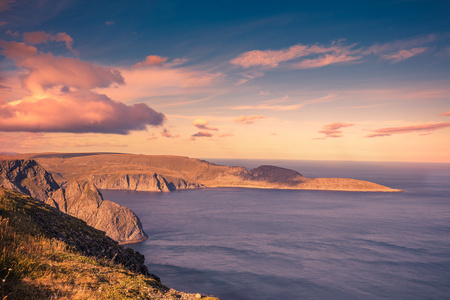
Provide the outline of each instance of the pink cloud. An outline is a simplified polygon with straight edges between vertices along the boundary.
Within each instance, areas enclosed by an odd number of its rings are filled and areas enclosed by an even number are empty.
[[[340,42],[336,42],[327,47],[318,45],[304,45],[298,44],[282,50],[264,50],[266,51],[256,50],[246,52],[231,60],[230,63],[239,66],[246,68],[255,67],[273,68],[278,67],[280,63],[312,55],[316,55],[329,54],[327,55],[316,59],[312,59],[305,61],[304,65],[300,64],[294,64],[290,67],[297,68],[310,68],[317,67],[339,62],[345,62],[359,59],[362,57],[356,56],[348,56],[355,51],[349,50],[354,46],[343,46]]]
[[[347,62],[358,60],[362,58],[362,56],[348,56],[344,54],[339,55],[331,54],[327,54],[316,59],[312,59],[304,60],[298,63],[294,64],[293,64],[292,68],[298,69],[302,69],[315,68],[326,66],[332,64]]]
[[[124,79],[117,69],[100,66],[69,57],[56,57],[49,53],[41,53],[33,46],[28,45],[24,43],[0,41],[0,45],[3,49],[2,54],[15,61],[16,65],[23,68],[29,72],[22,77],[23,86],[29,91],[35,93],[42,93],[47,89],[56,86],[65,86],[77,89],[87,90],[98,87],[107,87],[114,83],[124,85]]]
[[[204,131],[201,131],[197,132],[198,133],[192,135],[192,137],[212,137],[213,135],[212,133]]]
[[[441,115],[446,116],[450,116],[450,111],[447,112]]]
[[[263,119],[267,117],[263,115],[250,115],[248,116],[242,115],[235,119],[236,124],[237,123],[246,124],[253,124],[256,120],[261,119]]]
[[[302,69],[317,68],[339,63],[348,63],[360,60],[369,55],[376,55],[393,62],[398,62],[420,54],[426,51],[429,47],[418,47],[431,43],[437,39],[437,35],[428,35],[428,36],[405,40],[401,40],[383,44],[376,44],[372,46],[364,48],[355,48],[356,44],[350,45],[343,45],[344,40],[333,42],[328,46],[316,45],[306,45],[298,44],[285,49],[277,50],[254,50],[243,53],[228,62],[234,65],[245,68],[255,68],[269,69],[279,67],[283,62],[290,69]],[[243,74],[244,78],[237,83],[242,84],[254,78],[249,79]]]
[[[113,101],[104,95],[82,92],[72,92],[74,93],[61,94],[56,97],[38,99],[40,98],[29,97],[13,103],[4,104],[0,106],[2,113],[0,116],[0,131],[50,132],[64,132],[85,133],[89,132],[102,133],[128,134],[132,130],[144,130],[147,125],[160,125],[165,119],[164,115],[155,111],[143,103],[128,106],[122,103]]]
[[[145,60],[134,65],[134,67],[153,66],[159,66],[166,62],[168,58],[155,55],[148,55]]]
[[[390,54],[382,55],[381,57],[386,60],[390,60],[394,63],[396,63],[420,54],[424,52],[429,48],[426,47],[423,47],[419,48],[414,48],[407,50],[400,50],[394,53]]]
[[[34,32],[29,32],[23,33],[23,40],[27,43],[33,45],[41,43],[46,43],[50,41],[60,42],[64,42],[66,46],[69,50],[73,51],[72,44],[73,46],[73,40],[69,35],[64,32],[62,33],[58,33],[55,35],[50,34],[43,31],[38,31]]]
[[[66,132],[85,133],[89,132],[126,134],[133,130],[144,130],[147,125],[160,125],[164,121],[165,116],[142,103],[128,106],[122,103],[113,101],[106,96],[96,93],[90,90],[97,87],[106,87],[112,84],[124,84],[123,78],[118,70],[93,64],[76,59],[64,57],[56,57],[49,53],[41,53],[34,47],[24,43],[0,41],[0,45],[3,49],[2,54],[14,61],[16,65],[22,69],[22,87],[32,94],[16,101],[0,103],[0,131],[50,132]]]
[[[231,133],[227,133],[219,135],[219,137],[223,138],[226,137],[232,137],[235,135]]]
[[[218,131],[218,128],[209,126],[207,126],[209,123],[210,122],[204,119],[197,119],[193,121],[192,124],[193,125],[199,129],[204,130]]]
[[[14,37],[18,37],[19,36],[19,32],[17,31],[7,30],[5,33]]]
[[[365,136],[370,138],[375,137],[391,136],[393,134],[400,134],[405,133],[429,131],[433,131],[450,127],[450,122],[443,122],[439,123],[425,124],[409,126],[397,127],[382,128],[374,130],[370,130],[374,133]]]
[[[178,135],[174,135],[166,128],[164,128],[162,132],[159,133],[164,137],[169,138],[177,138],[180,136]]]
[[[319,133],[326,134],[324,135],[326,136],[321,139],[332,137],[332,138],[343,137],[342,132],[340,129],[342,128],[354,126],[354,124],[338,122],[334,122],[336,123],[330,123],[323,126],[323,130],[320,130]]]

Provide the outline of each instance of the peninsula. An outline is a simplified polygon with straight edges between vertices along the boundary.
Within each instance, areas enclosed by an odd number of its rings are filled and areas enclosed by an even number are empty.
[[[36,154],[24,154],[2,157],[6,159],[31,159],[36,161],[54,176],[53,177],[60,185],[65,186],[68,182],[79,181],[93,182],[98,189],[149,191],[169,192],[176,190],[221,187],[233,187],[277,189],[348,191],[369,192],[399,192],[399,190],[374,183],[355,179],[339,178],[308,178],[293,170],[272,166],[263,166],[250,170],[240,166],[224,166],[215,164],[202,160],[180,156],[156,155],[144,155],[109,153],[40,153]]]

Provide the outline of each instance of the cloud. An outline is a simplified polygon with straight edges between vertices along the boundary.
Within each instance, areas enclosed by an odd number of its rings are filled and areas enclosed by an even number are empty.
[[[0,24],[0,26],[3,26],[9,23],[6,22],[4,21],[1,21]]]
[[[5,33],[14,37],[18,37],[19,36],[19,32],[17,31],[7,30]]]
[[[252,105],[243,105],[239,106],[229,107],[229,109],[238,110],[246,110],[251,109],[253,110],[258,109],[262,110],[285,111],[290,111],[299,109],[307,105],[320,103],[333,101],[336,95],[332,94],[327,94],[329,95],[315,99],[305,101],[301,103],[291,104],[284,104],[289,101],[290,97],[286,94],[284,97],[272,99],[264,101],[260,104]]]
[[[134,65],[135,68],[146,66],[159,66],[166,62],[168,58],[155,55],[148,55],[145,60]]]
[[[69,50],[73,51],[72,44],[73,46],[73,40],[69,35],[64,32],[60,33],[58,33],[55,35],[50,34],[43,31],[38,31],[34,32],[29,32],[23,33],[23,41],[26,43],[33,45],[42,43],[46,43],[50,41],[60,42],[64,42],[66,46]]]
[[[282,50],[255,50],[246,52],[231,60],[230,63],[244,68],[259,67],[268,69],[278,67],[281,63],[313,55],[319,55],[319,57],[317,58],[305,60],[303,62],[291,64],[290,68],[310,68],[329,65],[334,63],[351,61],[360,59],[362,56],[350,56],[354,51],[349,50],[355,45],[343,46],[340,41],[332,44],[330,46],[312,45],[306,45],[298,44]]]
[[[323,67],[334,64],[341,64],[359,61],[368,56],[373,55],[379,56],[383,59],[396,63],[425,52],[430,47],[422,47],[438,39],[438,35],[429,35],[424,37],[419,37],[407,40],[400,40],[383,44],[376,44],[369,47],[361,47],[357,48],[355,44],[345,45],[343,40],[339,40],[331,43],[327,46],[316,44],[309,45],[299,44],[280,50],[254,50],[242,53],[229,61],[233,65],[247,69],[252,68],[267,70],[284,66],[288,69],[306,69]],[[243,79],[239,80],[237,84],[242,84],[256,77],[252,76],[249,72]]]
[[[101,133],[127,134],[132,130],[145,130],[147,125],[160,125],[165,120],[165,116],[142,103],[128,106],[120,102],[115,102],[106,96],[93,92],[92,89],[98,87],[105,87],[115,84],[124,85],[124,80],[119,71],[115,69],[93,64],[72,58],[64,57],[56,57],[49,53],[39,52],[36,47],[24,43],[0,41],[0,45],[3,49],[2,54],[15,62],[16,66],[22,69],[22,86],[30,94],[19,100],[0,103],[0,131],[50,132]]]
[[[110,26],[115,24],[115,22],[113,21],[106,21],[105,24],[106,26]]]
[[[239,74],[245,78],[240,79],[236,84],[237,85],[241,85],[247,82],[256,78],[260,78],[266,75],[262,72],[258,71],[253,71],[245,73]]]
[[[226,133],[224,134],[219,135],[220,138],[228,137],[232,137],[235,135],[231,133]]]
[[[178,135],[174,135],[166,128],[164,128],[162,132],[159,133],[164,137],[169,138],[177,138],[180,136]]]
[[[450,111],[447,112],[441,115],[446,116],[450,116]]]
[[[11,4],[15,2],[14,0],[0,0],[0,12],[7,11],[5,10],[9,9],[10,5]]]
[[[399,127],[379,128],[381,129],[371,130],[373,133],[365,136],[369,138],[378,137],[390,136],[393,134],[399,134],[417,132],[429,132],[450,127],[450,122],[442,122],[440,123],[424,124],[408,126]]]
[[[395,53],[383,55],[380,57],[386,60],[390,60],[394,63],[396,63],[420,54],[424,52],[430,48],[424,47],[420,47],[422,48],[414,48],[407,50],[400,50]]]
[[[207,126],[209,123],[210,122],[204,119],[196,119],[192,122],[192,126],[193,125],[199,129],[204,130],[218,131],[218,128],[214,127]]]
[[[330,123],[323,126],[323,130],[320,130],[319,133],[325,134],[325,137],[321,138],[317,138],[319,139],[323,139],[331,137],[334,138],[343,137],[342,132],[340,129],[342,128],[354,126],[354,124],[338,122],[333,122],[335,123]]]
[[[353,56],[341,55],[327,54],[325,55],[315,59],[311,59],[303,60],[303,61],[292,65],[292,68],[297,69],[303,69],[316,68],[326,66],[331,64],[348,62],[358,60],[362,58],[362,56]]]
[[[192,137],[212,137],[213,135],[212,133],[204,131],[200,131],[192,135]]]
[[[73,93],[61,94],[56,97],[39,99],[34,97],[28,97],[17,102],[13,103],[8,103],[0,106],[0,131],[50,132],[99,133],[106,133],[127,134],[132,130],[144,130],[147,125],[160,125],[165,119],[164,115],[155,111],[143,103],[128,106],[122,103],[113,101],[104,95],[94,94],[96,93],[74,92]]]
[[[2,54],[15,61],[16,65],[23,68],[29,72],[22,77],[22,83],[27,90],[34,93],[42,93],[47,89],[58,85],[72,87],[81,90],[87,90],[98,87],[107,87],[114,83],[124,85],[124,80],[120,72],[116,69],[93,64],[69,57],[56,57],[49,53],[44,53],[38,52],[37,48],[24,43],[0,41],[0,45],[3,49]]]
[[[252,124],[257,120],[266,118],[266,116],[262,115],[250,115],[248,116],[242,115],[235,119],[236,124],[237,123],[246,124]]]

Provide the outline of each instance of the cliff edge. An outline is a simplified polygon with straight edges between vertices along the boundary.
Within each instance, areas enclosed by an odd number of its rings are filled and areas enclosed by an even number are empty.
[[[126,249],[100,231],[88,226],[84,221],[68,215],[53,207],[24,194],[12,190],[0,188],[0,299],[7,299],[153,299],[157,300],[178,299],[190,300],[198,299],[197,295],[175,291],[163,285],[158,277],[149,273],[144,263],[144,256],[130,249]],[[219,300],[212,297],[200,297],[204,299]]]
[[[95,228],[106,232],[106,235],[122,244],[137,242],[145,240],[147,236],[143,230],[142,225],[138,217],[129,209],[104,199],[94,183],[87,181],[70,181],[64,189],[53,179],[52,175],[48,172],[34,160],[0,160],[0,187],[14,190],[31,196],[65,213],[83,220],[89,225]]]

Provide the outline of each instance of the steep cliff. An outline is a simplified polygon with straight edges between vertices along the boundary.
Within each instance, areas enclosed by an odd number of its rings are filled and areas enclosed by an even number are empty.
[[[51,175],[34,160],[2,160],[0,163],[0,187],[8,188],[24,193],[56,208],[63,212],[86,221],[88,225],[100,230],[105,231],[106,235],[123,244],[145,240],[147,236],[143,230],[142,225],[138,217],[129,209],[109,201],[103,199],[101,194],[92,182],[84,181],[75,181],[70,183],[64,188],[60,187],[55,181]]]

